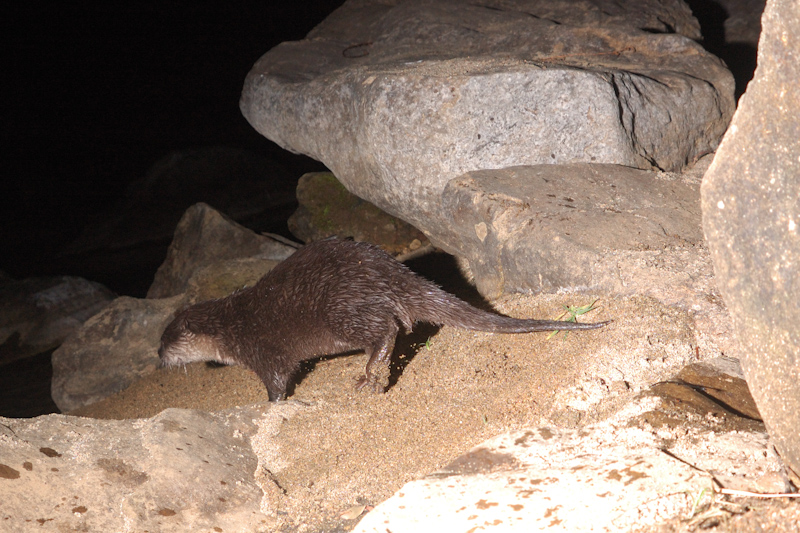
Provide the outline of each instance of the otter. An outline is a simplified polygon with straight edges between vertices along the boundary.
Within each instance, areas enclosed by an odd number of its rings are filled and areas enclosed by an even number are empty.
[[[256,373],[266,387],[270,401],[285,400],[290,379],[303,361],[322,356],[364,350],[369,356],[364,375],[358,380],[357,389],[368,387],[382,392],[376,373],[380,365],[388,366],[400,325],[409,333],[416,321],[496,333],[522,333],[555,330],[584,330],[602,327],[609,322],[585,323],[514,318],[480,310],[439,288],[372,244],[336,238],[330,238],[306,245],[278,265],[254,285],[237,291],[224,298],[201,302],[179,312],[163,333],[159,353],[162,366],[173,366],[202,361],[242,365]]]

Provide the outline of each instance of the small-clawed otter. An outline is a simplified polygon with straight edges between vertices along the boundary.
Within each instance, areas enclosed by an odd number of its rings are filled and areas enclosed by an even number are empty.
[[[362,350],[369,355],[364,376],[359,380],[358,389],[367,386],[380,390],[374,371],[381,365],[388,365],[400,324],[409,332],[417,321],[481,331],[515,333],[555,330],[597,329],[607,323],[580,324],[572,322],[512,318],[477,309],[416,274],[376,246],[366,243],[331,238],[304,246],[253,285],[223,298],[195,304],[180,312],[163,333],[159,355],[163,366],[184,365],[191,362],[204,361],[243,365],[256,373],[266,386],[270,401],[285,399],[289,379],[303,361],[326,355]]]

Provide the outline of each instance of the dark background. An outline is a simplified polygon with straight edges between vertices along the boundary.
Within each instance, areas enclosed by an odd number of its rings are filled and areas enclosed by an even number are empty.
[[[224,3],[193,2],[179,3],[60,3],[28,2],[14,8],[3,8],[4,45],[2,136],[3,161],[0,200],[0,269],[18,279],[47,274],[85,274],[75,261],[62,261],[58,252],[80,234],[86,224],[119,201],[128,183],[142,177],[155,162],[172,151],[216,145],[242,148],[304,168],[314,164],[285,152],[255,132],[240,114],[238,102],[244,78],[255,60],[282,41],[301,39],[344,0],[301,0]],[[114,280],[94,279],[108,284],[117,292],[128,292],[124,283],[114,287]]]

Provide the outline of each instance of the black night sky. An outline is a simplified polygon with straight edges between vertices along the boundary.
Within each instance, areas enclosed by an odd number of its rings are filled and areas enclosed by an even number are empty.
[[[256,133],[239,113],[238,100],[246,72],[259,57],[281,41],[301,39],[344,0],[305,0],[301,1],[146,3],[57,3],[31,2],[3,8],[6,33],[2,135],[3,159],[0,219],[0,269],[19,279],[35,275],[80,273],[61,270],[78,268],[60,265],[56,258],[61,247],[75,238],[92,217],[115,204],[129,182],[142,177],[155,162],[172,151],[219,145],[242,148],[273,157],[293,157]]]

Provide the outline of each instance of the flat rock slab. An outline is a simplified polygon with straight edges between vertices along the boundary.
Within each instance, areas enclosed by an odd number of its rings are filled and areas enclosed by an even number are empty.
[[[468,531],[625,531],[657,524],[676,518],[691,518],[695,512],[709,506],[714,483],[712,476],[664,451],[661,444],[648,432],[635,427],[609,432],[609,425],[599,425],[578,431],[566,431],[543,427],[501,435],[475,448],[440,471],[406,485],[391,498],[366,515],[354,531],[360,533],[390,531],[400,533],[424,530],[445,532]],[[706,434],[707,444],[719,454],[727,454],[737,448],[766,453],[768,441],[765,433],[744,435],[735,433],[726,435]],[[779,471],[779,462],[774,454],[764,462],[762,473]],[[707,468],[713,462],[713,451],[694,461]]]
[[[451,181],[446,188],[441,199],[452,240],[458,244],[447,250],[467,259],[479,289],[485,295],[495,296],[504,292],[527,291],[540,292],[572,287],[601,288],[622,293],[647,293],[668,288],[674,300],[677,294],[675,280],[666,278],[682,272],[663,268],[651,268],[648,276],[643,273],[641,261],[662,257],[671,250],[680,256],[680,251],[701,246],[703,238],[700,221],[699,183],[674,174],[645,171],[615,165],[574,164],[570,165],[543,165],[471,172]]]
[[[269,520],[261,511],[263,493],[253,478],[259,462],[250,445],[250,438],[258,429],[251,419],[258,417],[258,410],[246,409],[214,414],[198,411],[169,409],[148,420],[107,421],[57,415],[26,419],[0,419],[0,521],[3,531],[109,531],[266,531]]]
[[[493,1],[470,5],[456,0],[376,2],[348,1],[301,41],[282,43],[256,62],[245,82],[241,102],[242,113],[260,133],[290,151],[306,154],[325,163],[350,191],[436,237],[441,226],[440,194],[449,180],[470,170],[550,163],[595,162],[675,171],[715,148],[734,110],[733,78],[721,62],[691,39],[699,37],[699,28],[683,2],[597,1],[576,10],[574,2]]]
[[[705,516],[724,515],[718,506],[721,496],[712,494],[722,488],[770,493],[789,490],[780,459],[771,447],[763,424],[733,415],[728,418],[714,414],[721,406],[716,404],[684,410],[667,424],[649,424],[674,412],[668,399],[644,394],[630,402],[609,419],[574,431],[543,426],[499,435],[479,445],[435,473],[405,485],[395,495],[368,513],[355,529],[355,533],[434,531],[613,531],[644,530],[649,526],[695,519],[698,524]],[[715,359],[704,365],[707,371],[722,379],[731,378]]]

